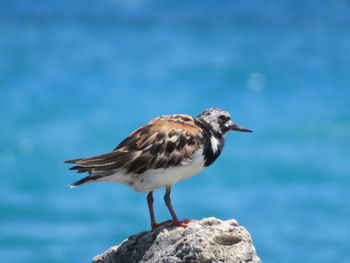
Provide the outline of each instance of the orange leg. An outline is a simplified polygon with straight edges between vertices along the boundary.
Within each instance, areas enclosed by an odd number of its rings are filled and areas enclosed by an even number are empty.
[[[148,193],[147,197],[147,201],[150,214],[151,224],[152,230],[157,228],[168,223],[172,222],[171,220],[165,221],[157,224],[155,218],[155,216],[153,206],[154,200],[153,195],[153,191],[152,191]]]
[[[173,208],[171,202],[170,195],[171,191],[171,187],[166,187],[166,192],[164,198],[165,203],[171,215],[173,220],[172,221],[173,226],[186,227],[187,227],[189,223],[194,222],[196,221],[192,220],[186,219],[179,221]]]
[[[166,192],[164,196],[164,200],[167,207],[172,217],[172,220],[168,220],[157,224],[155,218],[153,206],[154,201],[153,196],[153,191],[149,192],[147,196],[147,201],[150,214],[151,224],[152,230],[164,225],[172,222],[173,227],[174,226],[186,228],[190,223],[195,222],[197,221],[195,220],[186,219],[179,221],[173,208],[171,202],[170,195],[171,191],[171,187],[166,187]]]
[[[155,219],[154,211],[153,206],[154,200],[153,195],[153,191],[152,191],[150,192],[149,192],[147,196],[147,200],[150,216],[152,229],[156,228],[157,227],[153,227],[157,225]]]
[[[172,217],[173,221],[173,223],[174,225],[179,223],[179,221],[174,210],[172,206],[170,197],[171,191],[171,187],[166,187],[166,192],[164,196],[164,200],[167,207]]]

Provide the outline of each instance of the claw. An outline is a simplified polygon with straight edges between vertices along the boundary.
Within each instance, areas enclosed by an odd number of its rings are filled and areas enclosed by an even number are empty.
[[[173,221],[172,225],[174,226],[186,228],[191,223],[196,222],[199,220],[184,219],[185,220],[177,221]]]
[[[184,228],[188,227],[190,223],[193,223],[198,221],[199,220],[183,219],[185,220],[177,221],[168,220],[157,224],[157,223],[152,224],[152,230],[153,230],[161,226],[165,225],[169,223],[172,223],[172,226],[178,227],[182,227]]]

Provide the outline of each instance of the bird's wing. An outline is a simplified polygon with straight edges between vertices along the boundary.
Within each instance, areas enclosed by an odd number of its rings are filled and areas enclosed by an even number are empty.
[[[202,129],[195,124],[194,118],[188,115],[175,115],[161,116],[149,122],[135,131],[117,146],[113,152],[108,153],[93,157],[71,160],[65,162],[77,164],[70,169],[97,174],[102,174],[122,168],[128,173],[141,174],[150,169],[154,169],[167,168],[171,166],[176,166],[183,162],[187,162],[200,147],[203,138],[202,133]]]

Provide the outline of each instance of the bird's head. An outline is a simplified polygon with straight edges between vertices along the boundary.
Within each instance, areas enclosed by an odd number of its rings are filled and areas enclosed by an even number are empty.
[[[212,127],[214,131],[222,135],[229,131],[251,132],[253,132],[251,130],[247,129],[236,124],[231,120],[231,116],[228,112],[221,109],[215,108],[210,108],[205,110],[205,111],[198,115],[198,118],[202,121],[206,122],[208,124]]]

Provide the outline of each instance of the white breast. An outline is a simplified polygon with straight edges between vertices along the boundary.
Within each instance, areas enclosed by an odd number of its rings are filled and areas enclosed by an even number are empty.
[[[195,175],[204,169],[203,148],[201,148],[193,155],[192,159],[187,160],[182,162],[179,166],[166,168],[167,169],[154,169],[147,171],[143,174],[125,174],[121,171],[119,171],[110,176],[105,177],[101,179],[101,181],[116,182],[127,184],[135,190],[134,191],[147,193],[156,189],[168,186],[171,186],[178,182],[186,179],[191,177]]]

